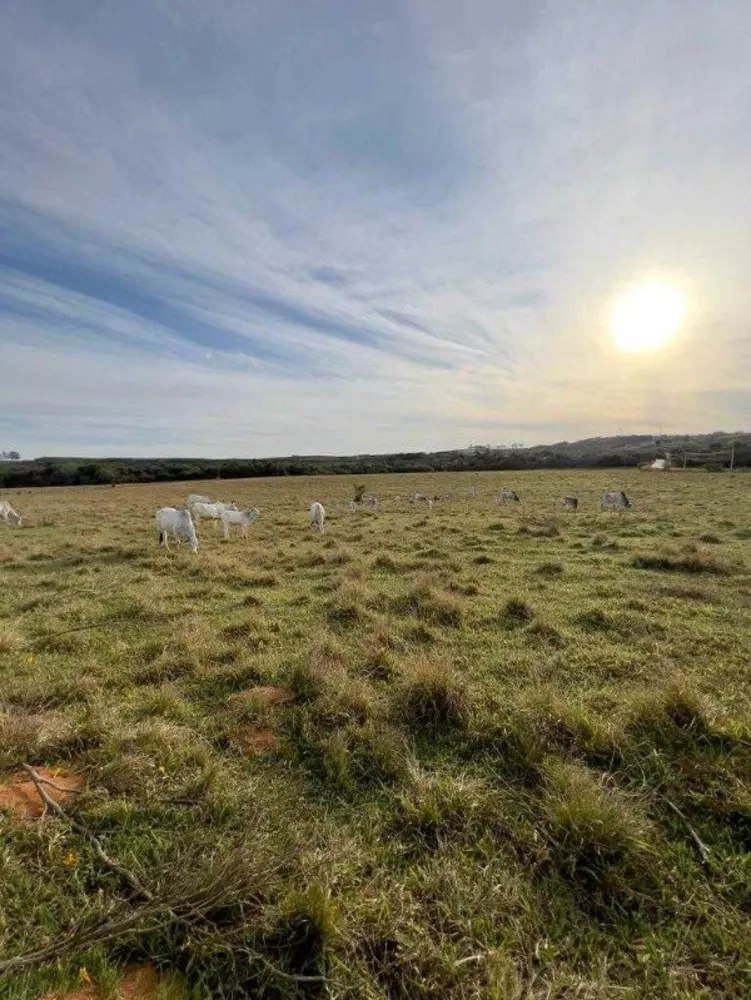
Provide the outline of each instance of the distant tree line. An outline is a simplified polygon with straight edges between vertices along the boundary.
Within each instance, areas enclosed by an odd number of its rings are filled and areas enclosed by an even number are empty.
[[[534,470],[539,469],[612,468],[634,467],[664,455],[666,450],[690,447],[693,442],[704,450],[727,448],[728,435],[718,434],[666,439],[646,435],[598,439],[521,449],[474,448],[458,451],[418,452],[342,457],[318,456],[257,459],[90,459],[53,457],[0,463],[0,488],[161,482],[194,480],[317,475],[361,475],[379,473],[409,473]],[[736,467],[751,467],[751,434],[733,435]]]

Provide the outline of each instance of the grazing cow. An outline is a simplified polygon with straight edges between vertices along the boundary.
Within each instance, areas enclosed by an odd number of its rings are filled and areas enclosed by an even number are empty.
[[[425,499],[425,497],[419,493],[415,493],[413,498],[414,502],[418,502]]]
[[[352,512],[356,512],[357,508],[357,506],[356,502],[352,499],[350,499],[348,503],[349,510]]]
[[[247,539],[247,528],[256,521],[261,513],[255,508],[240,510],[227,508],[222,512],[221,517],[225,539],[229,538],[230,530],[230,525],[235,524],[240,525],[243,538]]]
[[[189,508],[198,503],[209,504],[213,503],[208,496],[196,494],[190,494],[187,499],[187,504]]]
[[[631,507],[631,503],[623,491],[607,491],[602,495],[601,506],[608,509],[626,509]]]
[[[577,511],[578,507],[578,498],[571,495],[567,495],[563,497],[562,504],[563,510],[573,511]]]
[[[321,532],[324,532],[325,511],[323,505],[318,502],[311,503],[310,512],[310,525]]]
[[[229,504],[218,502],[212,503],[196,503],[192,505],[190,509],[192,516],[197,524],[203,519],[210,519],[214,521],[214,528],[216,529],[218,522],[222,520],[222,516],[225,511],[236,511],[237,507],[235,503]]]
[[[22,516],[15,511],[8,501],[0,501],[0,518],[6,523],[11,523],[21,527],[22,521]]]
[[[184,540],[188,542],[194,554],[198,551],[198,541],[189,509],[163,508],[156,513],[156,518],[159,534],[159,545],[169,549],[168,535],[172,535],[178,544]]]
[[[504,490],[494,498],[497,505],[502,505],[510,503],[516,503],[520,502],[520,498],[516,492],[511,490]]]

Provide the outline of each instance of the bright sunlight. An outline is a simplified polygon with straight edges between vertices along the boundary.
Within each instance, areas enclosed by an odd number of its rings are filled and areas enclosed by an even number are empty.
[[[677,289],[666,283],[656,282],[637,287],[619,297],[613,305],[610,317],[610,331],[614,342],[621,351],[632,353],[654,352],[663,347],[675,337],[682,325],[686,310],[684,298]]]

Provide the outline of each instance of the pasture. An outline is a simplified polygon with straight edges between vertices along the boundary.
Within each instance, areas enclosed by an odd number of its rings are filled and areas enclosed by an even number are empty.
[[[3,494],[24,517],[23,528],[0,525],[0,960],[61,944],[52,960],[0,973],[2,1000],[66,995],[114,997],[127,962],[150,963],[165,976],[149,997],[355,998],[359,1000],[741,998],[751,996],[751,476],[602,471],[296,478],[18,491]],[[199,551],[157,548],[155,509],[183,503],[189,491],[261,510],[246,540],[201,521]],[[24,763],[83,786],[65,799],[68,820],[1,811]],[[623,488],[634,506],[627,512],[599,510],[599,496]],[[377,510],[347,508],[358,482],[379,499]],[[102,862],[91,835],[148,893]],[[310,502],[326,506],[326,532],[310,530]],[[517,490],[522,503],[496,507],[492,498],[501,489]],[[433,508],[395,498],[454,494]],[[579,497],[578,513],[558,509],[565,493]]]

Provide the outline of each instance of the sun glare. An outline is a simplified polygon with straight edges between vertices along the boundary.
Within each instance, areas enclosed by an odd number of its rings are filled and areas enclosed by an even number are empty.
[[[610,332],[615,345],[622,351],[632,353],[643,353],[657,351],[671,341],[681,328],[686,312],[685,302],[679,290],[661,281],[640,286],[620,296],[613,305],[610,317]]]

